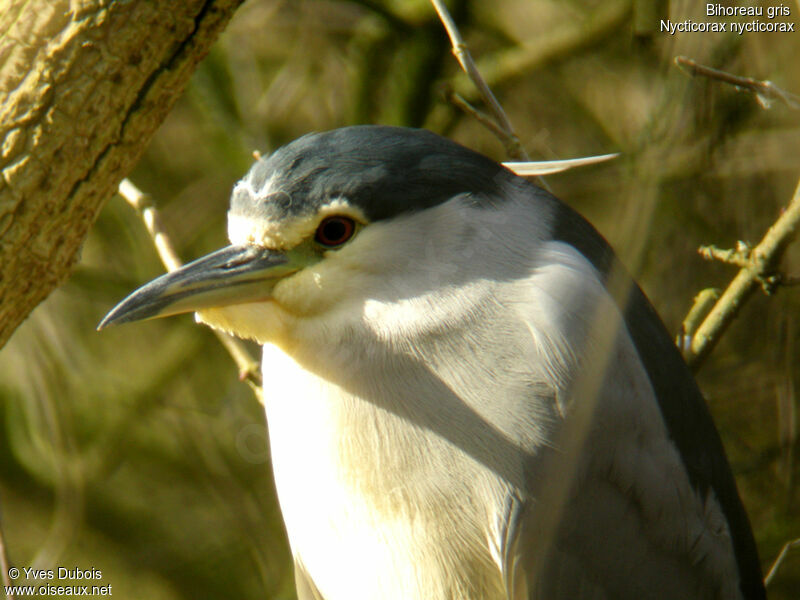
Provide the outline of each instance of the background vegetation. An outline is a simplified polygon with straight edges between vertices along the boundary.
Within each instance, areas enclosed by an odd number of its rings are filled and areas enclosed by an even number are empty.
[[[262,410],[211,333],[183,317],[94,332],[98,320],[124,295],[163,270],[134,211],[117,197],[109,201],[84,249],[82,262],[69,282],[35,311],[0,355],[0,496],[5,536],[12,562],[21,566],[98,568],[116,598],[293,598],[290,562],[270,475]],[[695,248],[708,243],[731,248],[739,239],[757,242],[791,197],[800,176],[800,112],[777,104],[767,111],[752,96],[704,79],[691,78],[672,64],[673,56],[684,55],[730,72],[773,81],[785,89],[800,93],[800,34],[635,33],[632,0],[455,0],[449,5],[481,69],[509,115],[532,158],[561,158],[620,151],[618,161],[547,178],[554,193],[586,215],[612,243],[675,333],[700,288],[725,285],[735,273],[728,266],[699,259]],[[131,179],[154,196],[185,260],[224,245],[228,190],[251,164],[253,149],[265,153],[306,132],[356,123],[382,123],[427,127],[496,158],[505,159],[502,145],[478,124],[442,99],[446,84],[474,99],[472,88],[460,73],[440,24],[427,0],[249,0],[240,10],[157,135]],[[724,440],[755,530],[763,563],[768,566],[785,541],[799,537],[797,430],[800,336],[800,288],[784,288],[770,298],[760,295],[751,300],[698,375]],[[790,556],[770,589],[770,598],[797,598],[800,588],[800,553]],[[705,3],[672,0],[668,8],[672,21],[731,21],[704,15]],[[789,249],[783,267],[788,274],[800,275],[800,245]],[[793,14],[784,20],[798,23],[799,2],[783,2]]]

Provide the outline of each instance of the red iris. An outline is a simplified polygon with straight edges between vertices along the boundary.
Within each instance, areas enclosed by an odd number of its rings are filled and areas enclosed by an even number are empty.
[[[317,229],[315,235],[315,240],[320,244],[329,247],[334,247],[342,245],[350,239],[355,231],[355,222],[351,219],[347,217],[337,216],[331,216],[322,220]]]

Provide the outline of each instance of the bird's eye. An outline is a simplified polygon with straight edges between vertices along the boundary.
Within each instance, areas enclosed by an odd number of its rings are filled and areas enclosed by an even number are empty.
[[[342,245],[352,237],[355,231],[355,222],[351,219],[347,217],[337,216],[332,216],[322,220],[317,229],[315,235],[316,242],[327,247],[334,247]]]

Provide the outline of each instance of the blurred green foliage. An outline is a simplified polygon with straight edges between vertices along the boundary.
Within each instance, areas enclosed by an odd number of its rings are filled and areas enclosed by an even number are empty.
[[[5,536],[12,562],[20,566],[98,568],[116,598],[293,598],[290,562],[270,472],[262,410],[211,333],[183,317],[94,332],[98,320],[126,293],[162,272],[155,251],[132,209],[114,197],[98,220],[73,278],[35,311],[0,355],[0,496]],[[450,7],[479,63],[533,158],[563,158],[616,151],[624,153],[616,162],[548,178],[554,193],[586,215],[605,234],[637,277],[672,331],[676,331],[696,292],[707,286],[724,286],[734,273],[726,266],[701,261],[695,250],[702,243],[732,246],[739,240],[757,241],[791,196],[800,176],[800,114],[779,104],[767,111],[750,95],[721,84],[687,76],[671,63],[680,54],[731,72],[773,81],[785,89],[800,93],[799,34],[669,34],[633,30],[633,3],[625,0],[453,0]],[[474,98],[427,0],[248,0],[196,74],[190,88],[167,119],[131,178],[155,197],[176,245],[187,260],[224,245],[227,194],[252,161],[252,150],[267,152],[306,132],[357,123],[383,123],[428,127],[501,160],[503,146],[478,124],[441,100],[444,83]],[[786,540],[799,537],[797,423],[800,340],[800,290],[790,288],[751,300],[698,376],[727,447],[766,566]],[[800,552],[790,556],[769,592],[772,599],[800,596]],[[704,21],[704,3],[674,0],[669,5],[671,19]],[[788,274],[800,275],[800,246],[794,246],[783,263]],[[800,5],[790,3],[795,23]]]

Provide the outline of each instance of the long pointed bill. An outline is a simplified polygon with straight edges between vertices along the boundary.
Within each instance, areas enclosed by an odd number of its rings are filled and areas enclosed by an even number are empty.
[[[252,302],[269,298],[273,288],[280,279],[304,267],[291,255],[255,246],[228,246],[162,276],[141,287],[118,304],[99,324],[98,330],[114,324],[191,312],[207,308]]]

